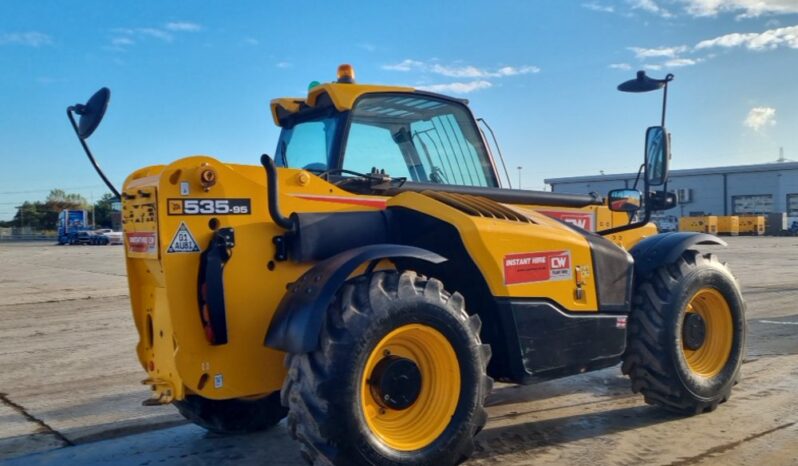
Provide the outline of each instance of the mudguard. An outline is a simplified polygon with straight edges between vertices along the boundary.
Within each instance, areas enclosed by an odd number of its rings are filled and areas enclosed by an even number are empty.
[[[655,235],[643,240],[630,250],[630,254],[634,257],[635,277],[641,277],[661,266],[676,261],[684,251],[697,244],[705,245],[710,244],[726,246],[726,242],[711,234],[692,232],[670,232]]]
[[[352,272],[365,262],[381,259],[398,258],[414,258],[437,264],[448,260],[433,252],[416,247],[392,244],[375,244],[347,250],[318,263],[289,286],[273,317],[265,338],[265,346],[290,353],[306,353],[316,349],[325,313],[335,294]]]

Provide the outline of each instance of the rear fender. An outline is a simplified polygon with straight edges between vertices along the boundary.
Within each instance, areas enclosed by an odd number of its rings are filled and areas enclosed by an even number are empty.
[[[392,244],[375,244],[347,250],[318,263],[289,286],[273,317],[265,338],[265,346],[290,353],[306,353],[317,349],[320,332],[325,314],[329,305],[336,293],[350,275],[362,264],[368,261],[393,258],[410,258],[423,260],[435,264],[447,261],[444,257],[422,248]]]
[[[634,257],[635,277],[643,277],[661,266],[675,262],[686,250],[695,245],[716,245],[727,246],[726,242],[711,234],[692,232],[669,232],[655,235],[644,239],[631,249],[630,254]]]

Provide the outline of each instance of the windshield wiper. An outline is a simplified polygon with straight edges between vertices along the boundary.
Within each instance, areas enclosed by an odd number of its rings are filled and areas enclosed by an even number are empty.
[[[317,175],[328,182],[330,175],[343,174],[354,175],[351,177],[346,177],[336,181],[332,184],[345,189],[344,186],[356,184],[367,184],[369,189],[380,190],[388,189],[396,187],[401,187],[406,181],[407,177],[400,177],[394,178],[387,174],[384,169],[377,169],[375,166],[370,173],[362,173],[346,169],[337,168],[335,169],[329,169]]]

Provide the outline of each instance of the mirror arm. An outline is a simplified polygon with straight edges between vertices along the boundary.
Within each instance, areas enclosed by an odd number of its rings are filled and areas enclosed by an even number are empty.
[[[665,128],[666,114],[667,103],[668,87],[668,83],[674,79],[674,74],[668,74],[663,81],[664,81],[663,96],[662,112],[661,121],[661,126]]]
[[[637,186],[644,168],[645,168],[645,161],[639,168],[637,175],[635,179],[632,189],[637,189]]]
[[[603,236],[607,235],[621,232],[641,227],[645,225],[650,222],[651,217],[652,213],[648,205],[650,203],[646,202],[645,203],[644,217],[641,221],[607,229],[595,232],[597,234]],[[647,189],[645,195],[643,196],[647,196]]]
[[[114,186],[106,176],[101,168],[96,161],[91,151],[84,138],[81,137],[79,131],[78,126],[73,115],[73,112],[80,114],[82,105],[75,106],[71,106],[67,108],[67,114],[73,128],[85,152],[91,163],[99,175],[106,185],[116,197],[117,199],[121,199],[120,193]]]
[[[647,174],[643,177],[644,182],[643,199],[645,209],[644,210],[644,216],[643,220],[625,225],[619,226],[595,232],[602,236],[621,232],[641,227],[649,223],[652,215],[652,212],[650,206],[650,202],[648,202],[649,188],[648,177]],[[641,166],[641,170],[645,169],[646,164],[645,163]]]

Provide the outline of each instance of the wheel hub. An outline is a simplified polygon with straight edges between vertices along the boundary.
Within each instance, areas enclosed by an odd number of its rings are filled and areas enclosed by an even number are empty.
[[[684,347],[693,351],[698,350],[704,343],[706,336],[706,324],[703,318],[699,313],[690,312],[685,315],[682,332],[682,336]]]
[[[410,359],[389,355],[378,362],[372,373],[369,383],[372,391],[372,395],[377,403],[383,407],[395,410],[404,410],[413,405],[421,393],[422,380],[421,373],[417,365]]]

